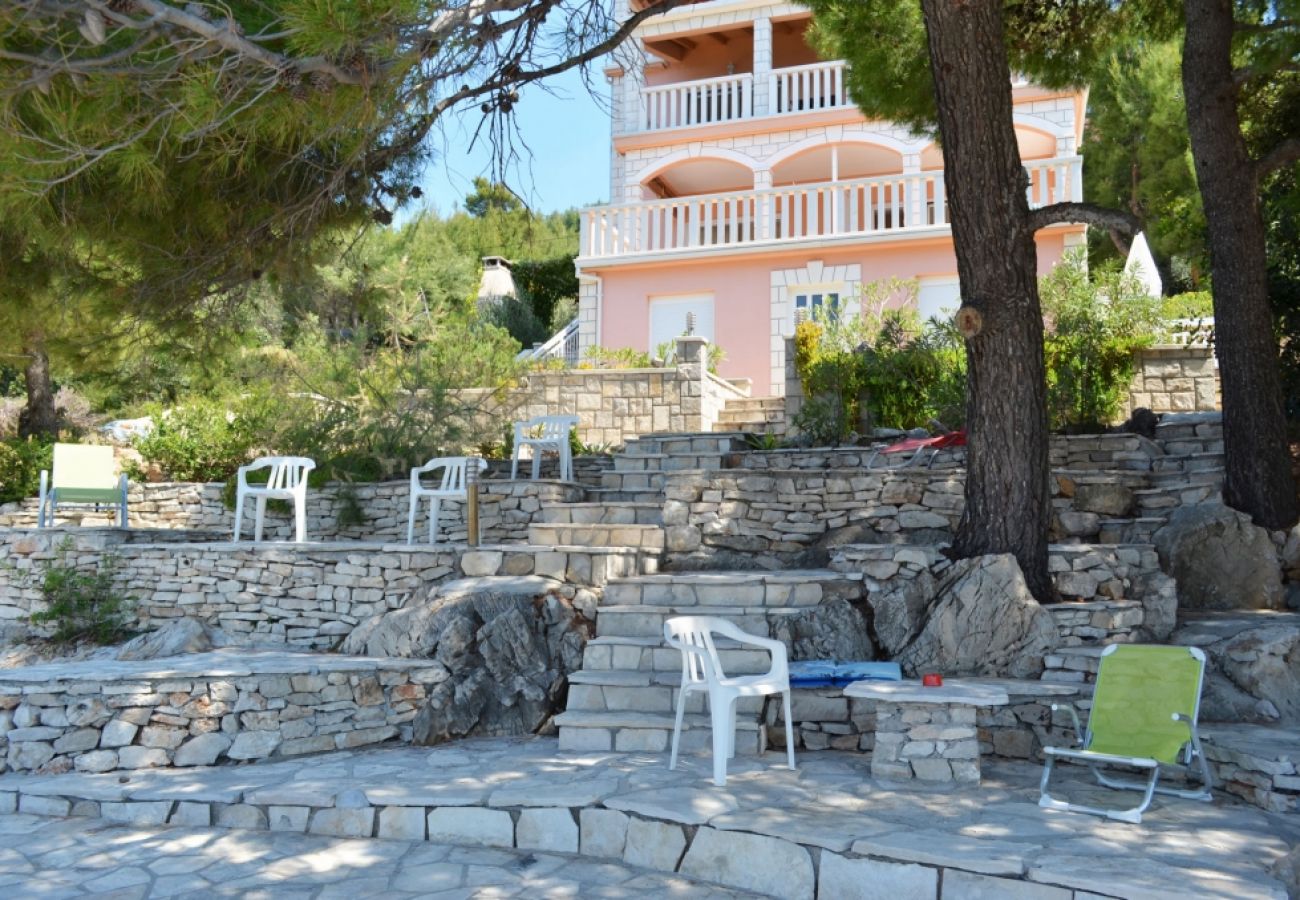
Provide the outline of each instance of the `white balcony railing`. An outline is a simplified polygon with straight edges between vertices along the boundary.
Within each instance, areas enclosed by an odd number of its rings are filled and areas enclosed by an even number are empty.
[[[772,243],[910,232],[948,224],[942,170],[838,182],[733,192],[594,207],[582,211],[580,257],[590,259],[670,253],[713,248],[734,248]],[[1078,156],[1027,163],[1029,203],[1034,207],[1082,199],[1082,159]]]
[[[815,111],[847,107],[853,105],[847,94],[844,84],[845,63],[842,59],[774,70],[770,74],[768,95],[771,115]]]
[[[753,117],[753,76],[748,73],[720,77],[645,88],[642,93],[642,128],[650,131],[671,128],[711,124]]]

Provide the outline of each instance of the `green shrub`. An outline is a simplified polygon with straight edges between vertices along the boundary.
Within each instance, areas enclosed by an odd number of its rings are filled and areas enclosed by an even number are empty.
[[[0,502],[12,502],[39,495],[39,474],[41,470],[49,470],[52,465],[52,442],[38,440],[33,438],[22,439],[14,438],[0,443]]]
[[[151,433],[135,440],[134,445],[146,462],[158,465],[165,479],[175,481],[211,482],[232,480],[236,469],[251,459],[264,436],[270,412],[266,404],[249,398],[229,404],[220,400],[193,398],[172,410],[152,414],[154,428]],[[128,476],[140,480],[144,474],[139,466],[128,466]]]
[[[1054,429],[1097,430],[1118,417],[1135,371],[1134,352],[1153,344],[1161,328],[1161,301],[1146,296],[1138,282],[1117,270],[1101,270],[1090,277],[1081,254],[1072,254],[1041,280],[1040,291],[1043,309],[1049,324],[1045,338],[1049,414]]]
[[[877,426],[902,428],[921,427],[936,419],[955,427],[964,420],[965,369],[962,343],[953,328],[934,319],[923,323],[914,310],[915,283],[896,279],[864,285],[858,316],[826,315],[798,324],[795,335],[795,363],[808,401],[795,422],[815,442],[836,443],[856,432],[864,433]]]
[[[93,574],[81,571],[67,561],[73,545],[70,539],[66,539],[58,546],[56,558],[39,573],[40,589],[46,605],[45,611],[31,614],[33,624],[50,624],[54,626],[50,639],[57,643],[68,643],[86,640],[102,645],[116,643],[128,637],[129,608],[134,599],[118,593],[113,582],[118,563],[117,556],[105,555]]]
[[[1212,292],[1207,291],[1196,291],[1183,293],[1163,298],[1160,302],[1160,316],[1166,320],[1191,319],[1199,319],[1208,318],[1214,316]]]
[[[636,350],[632,348],[606,348],[598,346],[593,346],[588,348],[585,359],[580,368],[624,369],[633,368],[649,368],[653,366],[651,355],[647,352]]]

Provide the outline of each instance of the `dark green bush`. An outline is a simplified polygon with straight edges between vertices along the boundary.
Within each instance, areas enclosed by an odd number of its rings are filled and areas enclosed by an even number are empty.
[[[230,402],[193,397],[183,405],[152,416],[155,426],[151,434],[137,439],[134,444],[146,462],[155,464],[160,468],[165,479],[175,481],[210,482],[230,480],[238,468],[253,457],[270,416],[265,405],[247,399]],[[130,477],[141,480],[144,474],[137,465],[127,469]]]
[[[39,471],[50,469],[52,464],[52,443],[31,438],[25,439],[14,439],[0,442],[0,502],[11,502],[39,495]]]

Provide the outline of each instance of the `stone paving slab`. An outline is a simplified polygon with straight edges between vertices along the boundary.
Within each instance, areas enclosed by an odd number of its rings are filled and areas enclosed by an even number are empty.
[[[424,842],[359,840],[284,833],[244,833],[215,828],[170,828],[102,825],[91,820],[18,815],[0,818],[0,892],[12,897],[53,898],[110,895],[116,898],[190,897],[341,898],[537,898],[685,898],[715,900],[755,896],[680,875],[656,872],[620,863],[593,864],[580,858],[552,853],[476,849]]]
[[[501,848],[476,852],[569,853],[562,876],[582,885],[606,884],[605,875],[635,864],[711,877],[743,891],[755,889],[754,872],[763,872],[762,888],[775,896],[811,899],[844,884],[896,885],[885,895],[910,900],[964,895],[943,885],[980,885],[997,897],[1184,897],[1285,898],[1285,890],[1269,870],[1300,841],[1300,816],[1270,813],[1218,795],[1213,805],[1159,796],[1139,826],[1037,807],[1038,765],[993,761],[981,786],[917,791],[873,782],[867,755],[829,751],[802,754],[796,772],[785,769],[783,755],[733,759],[725,788],[713,787],[708,755],[685,755],[674,772],[667,769],[666,753],[560,753],[553,738],[503,738],[466,741],[435,748],[381,748],[244,766],[102,775],[0,776],[0,812],[93,816],[133,825],[224,825],[249,847],[275,847],[282,837],[356,838],[385,859],[392,837]],[[1061,790],[1078,802],[1115,804],[1115,794],[1091,783],[1081,767],[1060,766]],[[473,884],[468,866],[451,888],[463,892]],[[7,860],[22,868],[0,840],[0,880]],[[232,870],[222,886],[256,883]],[[707,867],[722,854],[732,854],[727,866]],[[374,887],[376,892],[404,889],[390,881]],[[0,834],[17,820],[0,815]]]

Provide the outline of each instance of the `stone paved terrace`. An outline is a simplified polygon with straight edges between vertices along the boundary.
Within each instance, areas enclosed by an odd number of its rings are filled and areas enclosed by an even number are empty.
[[[867,755],[832,751],[802,754],[797,773],[784,769],[779,754],[733,761],[726,788],[712,786],[708,756],[685,756],[677,772],[667,770],[665,754],[626,753],[561,754],[551,738],[472,740],[436,748],[371,749],[236,767],[141,771],[123,779],[118,774],[0,777],[0,808],[10,813],[98,818],[152,839],[156,825],[240,828],[240,846],[265,853],[278,872],[292,832],[339,838],[375,838],[369,857],[378,863],[421,851],[385,839],[533,851],[538,859],[564,858],[556,876],[593,871],[592,863],[614,861],[716,882],[751,894],[846,900],[853,898],[1021,897],[1081,900],[1107,896],[1133,898],[1286,897],[1270,870],[1300,839],[1300,822],[1217,796],[1213,804],[1159,797],[1140,827],[1036,807],[1039,766],[996,762],[986,765],[982,786],[937,792],[897,789],[871,780]],[[1091,786],[1078,768],[1062,767],[1062,791],[1087,803],[1115,797]],[[0,833],[28,827],[28,819],[0,817]],[[201,846],[212,839],[178,828],[175,839]],[[366,848],[350,840],[340,866]],[[0,859],[21,866],[12,850]]]
[[[247,834],[212,828],[106,826],[93,820],[16,815],[0,819],[0,888],[9,896],[52,898],[92,896],[121,898],[198,897],[234,897],[272,900],[356,900],[367,897],[461,900],[516,897],[583,898],[722,900],[752,896],[687,878],[605,861],[576,861],[566,855],[457,846],[425,842],[376,841],[294,834]]]

